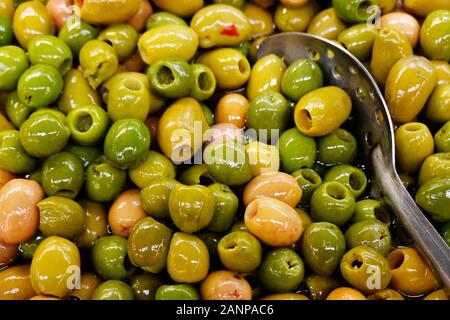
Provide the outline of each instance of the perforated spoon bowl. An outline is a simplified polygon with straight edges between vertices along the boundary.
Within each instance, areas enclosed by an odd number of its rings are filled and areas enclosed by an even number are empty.
[[[396,171],[395,162],[395,151],[394,128],[386,103],[375,81],[363,64],[346,50],[328,40],[304,33],[290,32],[273,35],[263,42],[258,52],[258,59],[270,54],[275,54],[283,58],[285,62],[289,64],[301,58],[308,58],[314,60],[322,69],[325,83],[339,87],[345,90],[352,98],[354,112],[358,124],[354,131],[363,149],[366,162],[370,163],[376,183],[371,190],[371,196],[378,198],[383,195],[425,259],[450,293],[450,249],[433,226],[418,207],[403,185]]]

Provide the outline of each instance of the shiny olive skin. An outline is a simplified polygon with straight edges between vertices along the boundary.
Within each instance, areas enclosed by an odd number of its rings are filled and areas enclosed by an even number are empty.
[[[218,251],[221,262],[228,270],[243,273],[251,272],[258,268],[261,262],[262,252],[262,248],[258,239],[250,233],[246,231],[236,231],[229,233],[222,238],[218,244]]]
[[[201,105],[194,99],[190,97],[186,97],[177,100],[168,107],[161,116],[158,126],[157,136],[158,144],[163,154],[175,163],[179,163],[189,159],[201,148],[202,141],[201,134],[195,134],[201,129],[203,133],[209,128],[205,118]]]
[[[386,288],[388,289],[385,289],[370,295],[366,298],[369,300],[405,300],[401,294],[397,291],[392,289]]]
[[[100,106],[101,102],[100,98],[97,92],[90,86],[88,81],[83,77],[83,73],[76,69],[72,69],[68,71],[64,78],[64,85],[62,93],[59,98],[57,105],[58,105],[58,110],[66,114],[77,107],[92,106],[90,105]]]
[[[122,191],[125,185],[127,175],[126,172],[114,166],[105,156],[101,156],[88,166],[86,173],[85,191],[87,195],[91,200],[103,202],[110,201],[116,198]]]
[[[5,111],[8,118],[11,122],[16,128],[20,128],[22,124],[35,109],[29,107],[20,100],[18,96],[17,91],[12,91],[14,92],[9,93],[6,99],[5,104]]]
[[[188,61],[193,57],[197,50],[199,42],[199,38],[196,32],[188,26],[171,24],[162,25],[152,28],[147,31],[139,38],[138,45],[139,52],[143,61],[148,64],[152,64],[157,60],[165,57],[180,58]]]
[[[96,240],[108,234],[107,218],[106,211],[103,205],[100,203],[85,199],[82,199],[79,203],[83,208],[85,212],[85,216],[83,230],[80,234],[76,237],[75,242],[79,247],[84,248],[91,248],[94,244]]]
[[[315,15],[319,9],[318,3],[315,1],[309,1],[306,5],[300,8],[290,8],[281,4],[277,6],[274,16],[274,22],[277,28],[284,32],[304,32],[307,30],[308,26]]]
[[[345,23],[338,17],[334,8],[328,8],[318,13],[311,21],[308,27],[307,32],[311,34],[323,37],[330,40],[336,40],[341,32],[346,29]]]
[[[3,67],[0,71],[0,90],[11,91],[9,90],[14,90],[20,78],[24,71],[28,68],[29,64],[28,59],[24,51],[20,47],[11,45],[12,46],[4,46],[0,48],[0,61]]]
[[[334,181],[338,181],[344,185],[348,188],[355,198],[359,198],[364,192],[367,186],[367,178],[364,172],[360,169],[350,165],[338,165],[333,167],[325,174],[324,178],[324,182]]]
[[[0,16],[4,16],[7,17],[12,18],[14,13],[15,8],[14,8],[16,3],[15,2],[14,0],[4,0],[0,5]]]
[[[200,289],[202,299],[207,300],[252,300],[252,288],[245,278],[233,272],[225,270],[212,271],[201,284]]]
[[[130,285],[133,290],[136,300],[155,300],[156,293],[158,288],[163,284],[163,280],[161,276],[149,273],[136,274],[131,278]]]
[[[340,282],[334,278],[330,277],[312,274],[306,277],[305,282],[307,288],[313,300],[325,300],[329,293],[340,286]]]
[[[322,184],[322,179],[318,173],[314,170],[309,168],[304,168],[295,171],[291,174],[296,180],[302,190],[302,196],[300,204],[304,206],[309,204],[312,194],[316,190],[318,186]]]
[[[299,59],[290,64],[283,76],[281,83],[282,92],[289,99],[296,102],[304,95],[318,88],[322,87],[323,81],[323,77],[322,72],[318,65],[313,61],[309,59]]]
[[[234,221],[239,205],[239,199],[228,186],[220,183],[213,183],[206,188],[210,189],[213,193],[215,201],[215,209],[213,217],[209,224],[208,223],[207,229],[216,232],[224,232],[229,229]]]
[[[158,288],[155,296],[155,300],[200,300],[200,296],[197,290],[194,286],[187,284],[178,284],[174,285],[163,285]]]
[[[439,222],[445,222],[450,220],[450,176],[445,175],[438,177],[434,178],[428,181],[421,186],[417,192],[415,198],[417,204],[431,215],[432,219]]]
[[[115,24],[109,26],[105,29],[101,31],[97,38],[98,39],[106,42],[112,45],[115,51],[120,62],[124,61],[132,55],[136,48],[136,44],[138,39],[138,34],[136,30],[130,25],[125,23],[121,23]]]
[[[101,156],[101,150],[94,146],[82,146],[74,144],[68,143],[64,149],[64,150],[73,154],[79,158],[82,164],[84,169],[87,169],[88,166]]]
[[[31,239],[38,229],[39,217],[38,209],[36,205],[44,196],[43,190],[37,182],[24,179],[12,179],[5,184],[0,190],[0,242],[7,244],[17,244]]]
[[[39,232],[32,237],[32,238],[27,241],[20,244],[19,244],[18,248],[20,252],[20,256],[24,259],[31,260],[36,250],[39,245],[46,237]]]
[[[151,2],[153,2],[157,7],[163,11],[167,11],[175,15],[183,17],[187,17],[192,16],[196,12],[203,6],[204,2],[203,0],[189,0],[173,1],[159,0],[155,0]]]
[[[350,249],[342,258],[340,266],[341,273],[345,280],[352,285],[352,286],[365,293],[373,293],[377,291],[385,289],[389,284],[391,280],[391,274],[389,265],[385,258],[374,249],[363,245]]]
[[[34,255],[31,263],[30,276],[32,285],[36,293],[55,296],[61,298],[70,292],[75,286],[73,277],[80,268],[80,255],[78,249],[75,244],[68,240],[57,236],[51,236],[41,242]]]
[[[450,153],[435,153],[435,154],[428,156],[422,164],[419,173],[419,178],[418,180],[419,186],[434,178],[447,175],[450,175]]]
[[[355,207],[355,211],[351,219],[351,223],[355,223],[368,220],[374,220],[378,222],[383,223],[389,228],[391,224],[391,219],[389,214],[385,208],[381,205],[380,201],[372,199],[364,199],[356,202]]]
[[[134,168],[142,162],[148,154],[150,145],[150,134],[148,129],[142,121],[135,119],[120,119],[111,126],[106,135],[104,142],[104,152],[106,157],[117,167],[125,170],[126,169]]]
[[[129,189],[124,192],[115,199],[110,208],[108,214],[108,220],[109,228],[112,234],[128,238],[132,230],[138,221],[148,216],[147,215],[143,208],[140,198],[140,190],[136,189]]]
[[[247,98],[250,100],[256,97],[259,93],[267,91],[281,92],[281,82],[286,69],[286,66],[283,60],[274,54],[270,54],[262,58],[255,63],[252,68],[250,77],[247,86]]]
[[[310,204],[311,206],[311,215],[314,221],[323,221],[333,223],[339,226],[343,225],[349,221],[355,209],[355,198],[347,187],[338,181],[331,181],[329,182],[325,182],[316,189],[312,195]]]
[[[115,82],[111,87],[108,94],[108,101],[107,106],[108,114],[112,121],[116,121],[120,119],[129,118],[134,118],[145,122],[150,111],[150,95],[149,90],[140,80],[124,78],[120,81]]]
[[[270,251],[266,254],[257,273],[258,280],[266,289],[272,292],[287,292],[295,290],[300,285],[304,278],[305,271],[303,262],[299,255],[289,248],[281,248]]]
[[[248,17],[251,27],[251,37],[254,39],[263,36],[267,36],[273,33],[275,28],[272,16],[270,12],[256,5],[250,3],[246,3],[243,9],[244,14]]]
[[[82,20],[76,21],[76,22],[69,18],[60,30],[58,36],[61,39],[68,45],[72,52],[74,56],[77,56],[85,43],[91,40],[93,40],[98,36],[99,30],[93,26]]]
[[[42,171],[42,180],[41,184],[47,196],[61,196],[73,199],[79,194],[84,182],[84,170],[81,162],[78,157],[68,152],[61,152],[49,157],[45,162]]]
[[[249,163],[249,159],[244,146],[235,140],[228,140],[224,142],[216,142],[207,146],[204,151],[204,161],[213,178],[219,182],[228,185],[241,185],[249,181],[252,177]]]
[[[205,65],[201,64],[192,64],[191,67],[194,80],[194,83],[189,95],[198,101],[202,101],[206,100],[211,97],[214,93],[216,88],[216,79],[214,74],[210,68]],[[207,123],[211,125],[213,123]]]
[[[71,298],[73,298],[81,300],[91,300],[94,292],[96,288],[100,285],[101,281],[99,277],[95,274],[86,272],[81,274],[79,288],[74,290],[70,295]]]
[[[175,178],[176,173],[175,168],[172,162],[168,158],[161,154],[155,151],[151,150],[148,154],[145,160],[138,166],[134,168],[129,171],[129,176],[133,183],[137,185],[139,188],[143,189],[154,180],[158,178]]]
[[[262,242],[268,245],[277,247],[286,246],[296,243],[303,233],[303,228],[302,221],[297,211],[287,204],[277,199],[263,196],[256,199],[249,203],[244,214],[244,220],[246,228]]]
[[[281,167],[284,172],[291,173],[302,168],[310,168],[316,160],[316,143],[314,139],[303,134],[296,128],[292,128],[282,133],[278,142],[278,146],[280,155]]]
[[[172,237],[173,231],[164,225],[158,222],[151,217],[146,217],[138,222],[133,229],[128,240],[128,257],[132,263],[134,265],[146,271],[153,273],[160,273],[166,266],[167,256],[169,249],[169,245]]]
[[[267,173],[262,173],[251,180],[246,186],[243,192],[243,197],[242,197],[244,205],[246,206],[252,201],[261,197],[270,197],[281,201],[294,208],[297,206],[302,196],[302,190],[293,176],[283,172],[269,172]]]
[[[29,59],[32,64],[46,64],[50,65],[54,67],[60,71],[63,76],[71,69],[73,56],[71,51],[67,44],[62,40],[54,36],[43,35],[34,37],[28,44],[28,53]]]
[[[46,236],[59,236],[71,239],[82,233],[85,219],[85,211],[82,206],[73,200],[58,196],[52,196],[40,201],[37,205],[39,209],[40,217],[39,230]]]
[[[450,7],[445,10],[437,10],[428,14],[421,28],[420,39],[421,48],[422,48],[426,56],[431,59],[442,60],[450,61],[450,42],[447,37],[450,26]]]
[[[35,157],[48,157],[62,150],[66,145],[70,135],[70,131],[64,120],[54,114],[48,113],[37,116],[39,115],[29,117],[22,125],[19,132],[19,137],[22,144],[27,153]]]
[[[249,159],[252,175],[256,176],[262,173],[275,172],[279,171],[280,163],[280,157],[279,150],[276,146],[258,141],[253,141],[245,146]]]
[[[195,79],[190,66],[183,58],[171,57],[169,58],[161,58],[153,62],[148,70],[147,74],[149,79],[151,88],[159,95],[169,98],[177,98],[185,96],[189,94],[195,83]]]
[[[171,192],[174,188],[179,182],[173,178],[167,177],[161,177],[154,179],[141,190],[141,202],[144,209],[149,215],[156,218],[160,218],[164,219],[169,217],[169,196]]]
[[[449,300],[448,296],[444,288],[439,290],[435,291],[427,295],[423,300]]]
[[[146,28],[147,30],[163,25],[169,25],[173,24],[187,26],[186,21],[181,18],[171,13],[162,11],[161,12],[157,12],[152,14],[148,19],[146,24]]]
[[[380,20],[380,24],[381,28],[392,28],[397,30],[408,37],[411,44],[413,48],[416,47],[419,39],[420,27],[419,23],[414,16],[404,12],[394,12],[387,14],[383,15]]]
[[[8,17],[2,16],[0,16],[0,46],[4,46],[13,44],[13,38],[12,19]]]
[[[391,270],[391,274],[392,278],[390,286],[394,289],[411,296],[416,296],[426,294],[440,287],[441,286],[423,259],[419,254],[415,248],[397,248],[390,253],[387,259]]]
[[[413,50],[411,44],[406,36],[394,29],[390,28],[388,29],[383,29],[379,31],[375,38],[372,50],[372,58],[370,64],[370,69],[376,81],[381,85],[385,85],[389,72],[394,64],[403,57],[413,55]]]
[[[199,45],[203,48],[209,48],[219,46],[233,46],[245,41],[248,40],[251,35],[251,25],[249,20],[245,13],[238,9],[232,6],[219,4],[214,4],[212,5],[206,6],[196,12],[192,18],[190,25],[193,30],[199,35]]]
[[[450,247],[450,222],[446,222],[448,223],[443,224],[440,229],[439,231],[442,237],[449,247]]]
[[[209,255],[207,247],[201,239],[196,236],[186,233],[178,232],[173,235],[170,244],[167,259],[167,270],[172,280],[178,283],[196,283],[203,280],[207,276],[209,269]]]
[[[394,121],[403,123],[412,121],[419,113],[422,109],[435,86],[436,82],[436,77],[434,68],[431,62],[425,58],[417,56],[407,56],[397,61],[389,72],[386,82],[385,91],[385,98],[391,114]]]
[[[99,40],[90,40],[84,44],[79,53],[79,59],[81,68],[83,75],[88,81],[91,87],[94,89],[114,75],[118,67],[118,58],[114,48],[103,41]]]
[[[198,57],[197,62],[208,66],[213,72],[215,74],[218,88],[228,90],[232,90],[237,89],[245,84],[249,80],[251,73],[251,67],[246,57],[238,50],[230,48],[221,48],[206,52]]]
[[[55,68],[49,65],[39,64],[32,66],[22,74],[17,84],[17,92],[20,100],[28,106],[34,108],[46,107],[56,101],[62,92],[63,88],[63,79],[60,72]]]
[[[134,300],[134,295],[133,291],[129,285],[122,281],[118,280],[107,280],[99,285],[94,292],[92,296],[92,300]]]
[[[438,130],[434,137],[434,141],[436,148],[438,152],[443,153],[450,152],[450,121],[448,121]]]
[[[109,120],[106,112],[101,107],[93,105],[86,105],[77,107],[69,112],[67,116],[67,123],[70,130],[72,139],[78,144],[87,146],[94,145],[101,141],[104,137],[108,128]]]
[[[309,268],[317,275],[328,276],[332,275],[337,268],[346,249],[345,237],[336,225],[326,222],[314,222],[306,229],[302,238],[301,245],[303,256]]]
[[[0,300],[26,300],[32,297],[36,294],[31,284],[30,277],[30,265],[18,265],[16,266],[12,266],[1,271],[0,272]]]
[[[450,84],[450,65],[448,62],[441,60],[433,60],[431,61],[435,69],[436,73],[437,85],[439,85]]]
[[[329,86],[317,89],[310,92],[305,95],[300,99],[295,107],[294,114],[294,120],[297,127],[303,134],[314,137],[326,135],[340,127],[342,123],[346,120],[350,114],[352,108],[352,104],[350,98],[346,92],[339,88],[334,86]]]
[[[54,23],[47,11],[45,5],[38,1],[27,1],[20,4],[16,9],[14,13],[13,26],[15,37],[23,48],[27,48],[31,39],[38,35],[53,35],[54,31]]]
[[[435,122],[442,123],[450,120],[450,112],[448,111],[450,107],[450,83],[445,85],[440,85],[435,88],[430,97],[425,108],[425,112],[426,116],[430,121]]]
[[[338,128],[329,134],[325,136],[321,137],[317,140],[317,160],[321,163],[327,166],[331,166],[341,164],[350,164],[355,159],[357,152],[357,144],[356,140],[352,134],[344,129]]]
[[[113,279],[120,280],[128,277],[134,272],[135,268],[133,267],[126,266],[127,254],[127,239],[116,235],[106,236],[97,239],[91,249],[91,258],[95,271],[105,280]]]
[[[358,246],[363,245],[370,247],[378,251],[382,255],[386,257],[390,250],[392,245],[391,235],[389,229],[386,225],[375,220],[366,220],[355,223],[346,230],[345,236],[348,250]]]
[[[434,149],[434,143],[432,134],[425,124],[417,122],[409,122],[397,128],[395,132],[396,151],[397,159],[397,164],[400,171],[406,173],[414,173],[418,170],[425,159],[433,153]]]
[[[20,143],[19,134],[18,130],[6,130],[0,132],[0,168],[6,170],[11,173],[16,174],[21,174],[30,172],[36,167],[37,163],[36,159],[28,155],[25,150]]]
[[[247,128],[255,129],[260,141],[267,142],[262,139],[272,139],[272,134],[276,134],[285,130],[286,130],[289,124],[290,112],[287,101],[286,100],[281,93],[273,91],[266,91],[259,94],[251,100],[247,114]]]
[[[369,10],[368,7],[378,4],[377,0],[371,0],[367,1],[363,0],[333,0],[332,3],[333,7],[335,10],[337,15],[345,21],[351,23],[364,22],[370,19],[374,14],[374,12]]]
[[[204,186],[200,185],[186,186],[181,184],[177,184],[169,195],[169,208],[170,216],[175,225],[182,231],[186,233],[191,233],[196,232],[206,227],[211,221],[213,217],[215,209],[215,198],[212,190]]]
[[[246,97],[240,94],[231,93],[233,94],[227,94],[222,97],[217,104],[215,111],[215,119],[217,123],[230,123],[234,124],[239,128],[243,128],[245,125],[248,107],[249,103]]]
[[[371,24],[362,23],[353,26],[341,32],[338,37],[337,40],[344,45],[345,48],[357,58],[361,61],[363,61],[369,58],[371,54],[375,38],[378,32],[376,26]]]
[[[18,246],[14,244],[8,244],[0,243],[0,265],[2,268],[7,266],[14,262],[14,261],[18,256],[19,253]]]

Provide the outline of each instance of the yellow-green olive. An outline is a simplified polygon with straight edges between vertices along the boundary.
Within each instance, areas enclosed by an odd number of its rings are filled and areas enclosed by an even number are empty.
[[[413,55],[413,50],[411,44],[406,36],[393,29],[381,29],[375,38],[372,50],[372,58],[370,64],[371,73],[380,85],[385,85],[389,72],[394,64],[403,57]]]
[[[247,85],[247,98],[250,100],[262,92],[269,91],[281,92],[281,81],[286,68],[284,61],[275,54],[271,54],[264,57],[255,63],[251,71],[250,78]]]
[[[386,81],[385,94],[385,98],[393,120],[401,123],[410,122],[419,114],[433,90],[436,83],[436,79],[434,67],[430,61],[423,57],[417,56],[407,56],[399,60],[395,63],[390,71]]]
[[[157,137],[160,148],[163,153],[174,162],[181,162],[189,159],[202,147],[202,133],[207,131],[208,127],[201,105],[194,98],[186,97],[177,100],[165,110],[159,121]]]
[[[438,86],[441,85],[450,84],[450,65],[448,62],[441,60],[433,60],[431,61],[435,69],[436,73],[436,83]]]
[[[262,36],[266,36],[272,34],[274,31],[274,24],[272,16],[270,12],[258,6],[254,5],[250,3],[247,3],[244,8],[244,14],[248,17],[251,27],[251,37],[255,39]]]
[[[419,38],[420,26],[418,22],[415,17],[407,13],[401,12],[393,12],[382,16],[380,20],[381,28],[385,29],[387,28],[391,28],[395,29],[409,38],[410,41],[413,48],[417,45]]]
[[[13,21],[13,28],[15,36],[17,40],[23,48],[27,48],[30,40],[38,35],[54,35],[54,23],[47,11],[46,6],[39,1],[27,1],[20,4],[15,11]]]
[[[107,217],[106,212],[104,206],[100,203],[85,199],[84,199],[79,202],[85,211],[84,229],[81,234],[76,237],[75,242],[79,247],[86,248],[91,248],[96,240],[101,237],[106,236],[108,232],[107,225]]]
[[[190,60],[196,52],[199,44],[199,37],[193,29],[189,27],[181,25],[172,25],[162,25],[151,29],[145,32],[140,38],[138,42],[138,48],[142,59],[145,63],[150,64],[161,58],[168,57],[177,57],[186,60]]]
[[[134,168],[129,171],[129,177],[138,187],[142,189],[144,188],[155,179],[163,177],[170,178],[175,178],[176,173],[175,168],[171,160],[158,152],[151,150],[148,155],[146,159],[138,166]]]
[[[140,0],[76,0],[75,2],[80,8],[79,14],[82,20],[92,24],[96,24],[105,25],[119,22],[123,22],[134,16],[138,10],[140,5]]]
[[[36,293],[32,286],[30,279],[30,265],[16,265],[18,266],[13,266],[0,271],[0,300],[26,300],[36,295]]]
[[[253,141],[245,146],[249,159],[250,168],[251,170],[252,176],[257,176],[263,173],[274,172],[279,171],[280,161],[279,151],[277,147],[273,145],[269,145],[259,141]]]
[[[427,0],[403,0],[403,8],[407,11],[411,13],[416,16],[425,17],[433,11],[441,9],[450,10],[450,3],[446,0],[435,0],[431,1]]]
[[[152,3],[162,10],[167,11],[181,17],[188,17],[193,15],[197,11],[202,8],[204,4],[204,0],[175,0],[177,1],[169,0],[153,0]]]
[[[202,55],[198,58],[198,62],[206,65],[213,71],[217,81],[217,86],[222,89],[231,90],[236,89],[244,85],[250,77],[251,71],[250,65],[246,57],[242,53],[235,49],[229,48],[223,48],[210,51]]]
[[[337,40],[339,33],[346,29],[346,25],[337,15],[334,8],[328,8],[316,14],[309,25],[307,32],[314,35],[320,36],[326,38],[330,40]]]
[[[338,87],[332,86],[328,86],[311,91],[302,97],[296,105],[294,113],[294,120],[297,127],[303,134],[310,136],[323,136],[339,128],[344,121],[346,121],[351,112],[352,106],[351,100],[348,94]]]
[[[37,248],[32,260],[30,272],[32,286],[38,294],[51,295],[61,298],[74,289],[78,282],[78,278],[80,274],[80,255],[78,249],[75,244],[68,240],[57,236],[52,236],[43,240]]]
[[[362,23],[353,26],[345,30],[340,33],[337,40],[345,46],[345,48],[362,61],[366,60],[371,54],[376,35],[377,35],[378,31],[375,25]]]
[[[304,32],[319,9],[318,3],[314,0],[311,0],[304,6],[300,8],[290,8],[283,5],[279,5],[276,9],[274,17],[274,21],[277,28],[284,32]]]
[[[251,32],[251,27],[250,22],[246,15],[240,10],[233,6],[221,4],[214,4],[212,5],[206,6],[196,12],[191,21],[190,26],[198,34],[200,47],[205,48],[209,48],[217,46],[235,46],[249,39]]]
[[[410,122],[399,127],[395,132],[396,152],[398,168],[401,172],[408,173],[415,173],[420,167],[425,158],[432,154],[434,150],[434,140],[430,131],[426,125],[418,122]]]
[[[440,85],[435,88],[431,95],[425,108],[425,114],[428,120],[433,122],[442,123],[446,122],[450,120],[450,83],[445,85]]]
[[[1,2],[0,3],[0,16],[5,16],[11,18],[13,17],[14,11],[14,0],[5,0]]]
[[[432,179],[437,177],[449,175],[450,177],[450,153],[437,153],[427,157],[424,161],[420,169],[418,182],[420,186]]]
[[[71,297],[75,297],[81,300],[91,300],[94,292],[96,288],[100,285],[101,281],[99,277],[92,273],[83,273],[80,278],[80,281],[79,288],[75,289],[70,295]]]
[[[198,237],[193,235],[180,232],[176,232],[173,236],[170,244],[167,261],[167,270],[172,280],[179,283],[196,283],[206,278],[209,270],[209,257],[208,250],[204,242]]]

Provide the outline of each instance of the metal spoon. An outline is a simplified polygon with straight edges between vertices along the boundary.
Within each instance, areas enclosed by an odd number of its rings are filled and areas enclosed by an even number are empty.
[[[373,197],[380,197],[382,193],[400,221],[412,238],[434,272],[450,293],[450,249],[433,226],[420,210],[403,185],[396,171],[395,164],[395,151],[394,128],[387,106],[375,81],[365,67],[352,55],[346,50],[332,42],[325,39],[304,33],[291,32],[273,35],[263,42],[258,52],[258,59],[270,54],[275,54],[283,58],[288,65],[301,58],[309,58],[315,61],[322,69],[325,83],[341,87],[351,96],[358,125],[355,131],[363,149],[367,163],[371,163],[374,176],[377,183],[370,192]]]

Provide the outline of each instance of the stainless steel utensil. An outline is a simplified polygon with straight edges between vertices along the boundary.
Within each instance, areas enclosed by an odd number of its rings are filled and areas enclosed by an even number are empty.
[[[283,58],[288,65],[299,58],[309,58],[315,61],[322,69],[325,83],[341,87],[351,96],[358,125],[355,131],[365,154],[366,161],[372,164],[373,173],[377,184],[371,191],[372,196],[379,197],[383,194],[406,230],[408,231],[416,245],[444,286],[450,291],[450,249],[418,207],[402,184],[395,167],[394,127],[387,106],[375,81],[365,67],[352,55],[346,50],[328,40],[304,33],[291,32],[273,35],[263,42],[258,53],[258,59],[269,54],[275,54]]]

